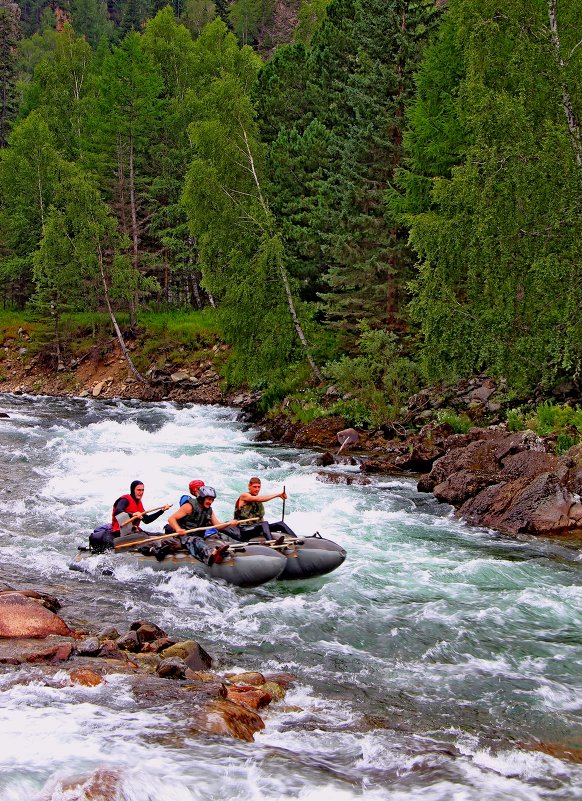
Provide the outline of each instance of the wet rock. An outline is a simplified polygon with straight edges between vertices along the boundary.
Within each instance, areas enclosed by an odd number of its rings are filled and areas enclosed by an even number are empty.
[[[155,624],[148,621],[136,621],[130,625],[130,631],[136,631],[139,642],[142,644],[146,642],[152,642],[158,639],[167,637],[167,634]]]
[[[127,634],[122,636],[115,641],[118,648],[127,651],[134,653],[139,652],[141,646],[139,641],[137,631],[129,631]]]
[[[222,678],[217,674],[212,672],[202,671],[194,671],[188,668],[186,672],[186,677],[188,680],[192,680],[204,682],[222,682]]]
[[[120,634],[116,628],[112,627],[101,629],[96,635],[100,644],[101,644],[107,640],[111,640],[115,641],[120,638]]]
[[[373,482],[365,476],[354,474],[345,474],[335,473],[319,472],[316,477],[317,480],[324,483],[340,485],[369,485]]]
[[[316,464],[325,467],[334,464],[335,460],[333,455],[328,451],[326,451],[317,458]]]
[[[177,640],[167,637],[162,637],[151,642],[144,642],[141,648],[142,652],[148,652],[159,653],[170,647],[175,644],[176,644]]]
[[[155,653],[137,653],[132,655],[132,660],[142,669],[149,673],[155,673],[162,660],[159,654]]]
[[[52,634],[66,636],[73,633],[63,620],[44,606],[39,601],[16,592],[5,592],[0,595],[0,637],[11,638],[43,638]]]
[[[9,414],[8,414],[4,412],[0,412],[0,418],[4,419],[9,418]]]
[[[560,482],[556,474],[544,473],[531,480],[525,478],[512,482],[491,486],[464,504],[457,513],[469,521],[494,528],[504,533],[513,534],[525,533],[534,534],[564,534],[582,529],[582,506],[577,496],[573,496]]]
[[[272,682],[279,685],[285,689],[287,689],[296,681],[296,677],[294,674],[286,673],[265,673],[264,676],[266,683]]]
[[[226,699],[215,699],[202,709],[195,712],[189,722],[190,728],[196,732],[213,735],[227,736],[250,742],[254,741],[254,734],[264,728],[264,722],[256,712]]]
[[[99,382],[93,387],[92,392],[92,396],[95,397],[99,397],[105,385],[105,381],[100,381],[102,382]]]
[[[215,698],[227,698],[227,687],[220,681],[215,682],[201,681],[193,681],[184,687],[189,691]],[[188,671],[186,671],[186,677],[188,680]]]
[[[70,671],[69,675],[72,683],[92,687],[103,683],[103,677],[88,668],[77,668]]]
[[[49,780],[39,795],[35,796],[35,801],[52,801],[57,798],[67,799],[69,801],[80,801],[81,799],[89,801],[116,801],[122,797],[122,771],[110,768],[100,768],[91,774],[64,779],[53,779]]]
[[[155,672],[162,678],[181,679],[185,677],[187,666],[184,660],[177,656],[162,659]]]
[[[90,637],[77,643],[76,648],[77,654],[81,656],[96,656],[100,649],[101,645],[97,637]]]
[[[100,658],[120,660],[124,660],[126,658],[123,652],[117,647],[116,641],[105,639],[102,643],[98,655]]]
[[[24,589],[15,590],[11,587],[9,591],[17,592],[21,595],[36,600],[49,610],[55,613],[62,608],[58,599],[54,596],[45,593],[41,593],[35,590],[29,589]],[[1,595],[6,590],[0,590]]]
[[[190,640],[176,643],[163,651],[164,658],[180,657],[190,669],[195,671],[208,669],[212,664],[212,657],[195,641]]]
[[[247,672],[245,673],[235,674],[229,673],[225,674],[225,677],[235,684],[258,686],[265,684],[265,678],[262,673],[256,672]]]
[[[31,663],[37,663],[46,662],[55,663],[67,661],[71,656],[73,649],[72,644],[68,643],[67,644],[57,645],[27,655],[26,662]]]
[[[259,689],[269,694],[273,701],[279,701],[283,699],[286,695],[286,691],[284,687],[277,683],[273,682],[265,682]]]
[[[243,705],[251,709],[256,710],[264,707],[271,703],[272,699],[271,695],[267,691],[250,686],[233,685],[226,688],[227,690],[227,699]]]

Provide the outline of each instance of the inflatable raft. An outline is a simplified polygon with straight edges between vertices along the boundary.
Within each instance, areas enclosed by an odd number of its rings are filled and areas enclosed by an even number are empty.
[[[339,567],[344,561],[346,557],[346,551],[336,543],[323,537],[317,531],[314,535],[306,537],[286,536],[282,545],[274,545],[285,558],[286,562],[284,569],[278,576],[278,580],[290,580],[307,579],[327,574]],[[249,543],[268,544],[268,540],[253,540]]]
[[[169,553],[159,560],[152,554],[144,553],[148,548],[126,548],[98,553],[90,548],[80,547],[77,555],[70,565],[70,569],[90,573],[112,574],[115,564],[126,563],[147,565],[156,570],[170,571],[186,566],[194,573],[223,581],[236,586],[249,588],[259,586],[275,579],[295,580],[311,578],[329,573],[341,565],[346,557],[346,551],[336,543],[316,533],[310,537],[285,536],[284,541],[257,539],[244,542],[219,534],[206,538],[206,544],[218,547],[227,543],[229,548],[221,564],[208,565],[185,550]],[[120,544],[130,539],[123,537],[115,541]],[[143,534],[139,539],[143,543]]]
[[[80,548],[78,554],[70,565],[70,569],[85,572],[99,572],[103,574],[112,574],[115,565],[122,563],[146,565],[156,570],[171,571],[185,566],[194,573],[216,579],[221,579],[230,584],[241,587],[255,587],[277,578],[286,567],[286,560],[278,549],[261,544],[249,543],[238,543],[226,538],[213,537],[207,538],[206,542],[217,547],[227,543],[230,547],[221,564],[208,565],[184,550],[168,554],[160,561],[154,556],[129,547],[118,551],[110,550],[98,553],[89,548]]]

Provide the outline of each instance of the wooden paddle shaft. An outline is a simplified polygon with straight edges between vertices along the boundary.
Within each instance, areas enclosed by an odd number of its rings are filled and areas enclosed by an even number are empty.
[[[135,541],[114,545],[115,549],[134,546],[146,543],[154,542],[175,537],[182,537],[190,534],[209,530],[213,528],[218,530],[222,530],[230,525],[230,523],[226,523],[213,526],[202,527],[186,530],[181,533],[169,533],[161,535],[158,535]],[[255,522],[261,518],[249,518],[248,521]]]

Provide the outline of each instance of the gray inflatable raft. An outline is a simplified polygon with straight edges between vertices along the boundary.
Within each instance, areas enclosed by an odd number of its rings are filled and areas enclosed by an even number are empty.
[[[258,586],[277,578],[286,567],[287,560],[277,549],[261,544],[249,544],[230,543],[231,548],[221,563],[209,566],[186,551],[181,551],[166,555],[162,561],[158,561],[153,555],[146,555],[128,548],[118,552],[110,550],[100,554],[95,553],[88,549],[81,549],[69,567],[73,570],[90,573],[112,574],[115,565],[122,563],[146,565],[156,570],[170,571],[185,567],[196,574],[222,580],[235,586],[248,588]]]

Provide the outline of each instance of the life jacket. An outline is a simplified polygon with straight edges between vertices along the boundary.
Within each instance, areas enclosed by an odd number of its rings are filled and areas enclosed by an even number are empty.
[[[263,503],[255,501],[247,502],[243,505],[239,507],[240,500],[240,496],[235,505],[234,518],[240,520],[245,520],[249,518],[257,518],[264,519],[265,511]]]
[[[130,503],[125,511],[131,516],[137,512],[146,512],[141,501],[137,501],[129,494],[121,496],[114,502],[112,512],[112,532],[119,532],[120,526],[116,518],[115,511],[118,502],[122,499],[125,499]],[[135,528],[138,529],[140,525],[136,525]]]
[[[179,519],[179,524],[182,529],[187,530],[194,528],[209,527],[212,525],[212,508],[208,509],[201,507],[197,500],[189,495],[184,502],[188,502],[192,507],[192,512]]]

